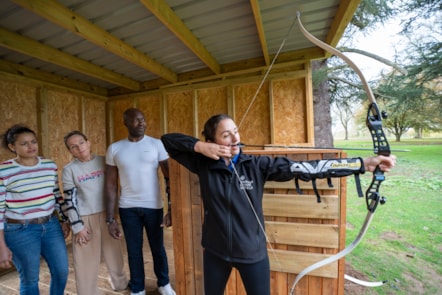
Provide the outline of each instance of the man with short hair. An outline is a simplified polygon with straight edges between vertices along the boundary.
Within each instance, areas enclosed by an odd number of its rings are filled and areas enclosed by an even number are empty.
[[[118,179],[120,184],[119,214],[125,237],[128,254],[128,261],[130,273],[130,281],[131,295],[145,295],[145,277],[143,253],[143,228],[145,229],[152,254],[155,274],[157,278],[158,291],[162,295],[176,295],[170,284],[167,257],[164,246],[163,227],[171,225],[170,211],[171,207],[169,202],[168,211],[163,221],[163,204],[159,188],[158,170],[159,166],[166,180],[166,192],[170,191],[168,180],[169,173],[168,164],[168,155],[161,141],[155,138],[145,135],[146,123],[143,112],[134,108],[129,108],[123,113],[124,123],[128,131],[128,137],[112,144],[108,147],[106,155],[106,171],[107,221],[109,233],[116,239],[121,239],[122,237],[118,224],[115,219],[115,213],[118,185]]]

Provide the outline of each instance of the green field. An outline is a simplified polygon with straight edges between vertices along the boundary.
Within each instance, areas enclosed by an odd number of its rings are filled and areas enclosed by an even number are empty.
[[[409,140],[398,143],[390,141],[391,149],[406,149],[410,152],[393,152],[397,157],[397,163],[395,169],[386,175],[386,179],[380,187],[380,191],[387,199],[386,204],[377,208],[376,213],[369,229],[363,240],[353,252],[346,257],[346,261],[356,270],[360,278],[370,281],[389,281],[380,287],[359,289],[358,294],[442,294],[442,139],[432,139],[430,140]],[[353,177],[349,177],[347,193],[347,244],[354,240],[365,218],[367,212],[364,198],[357,198]],[[335,141],[335,147],[355,147],[372,149],[371,141],[350,141]],[[350,156],[371,156],[373,151],[358,151],[350,150],[345,152]],[[361,179],[363,190],[367,188],[371,181],[371,173],[366,173]]]

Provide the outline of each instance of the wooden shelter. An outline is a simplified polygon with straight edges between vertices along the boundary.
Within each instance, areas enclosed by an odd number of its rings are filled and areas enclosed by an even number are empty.
[[[95,154],[104,154],[108,144],[126,136],[126,131],[122,123],[122,113],[129,107],[137,107],[146,114],[149,135],[156,137],[168,132],[182,132],[199,137],[205,119],[216,113],[227,113],[243,123],[240,128],[241,136],[246,143],[261,145],[292,145],[314,146],[314,136],[311,73],[310,60],[324,58],[328,55],[304,38],[295,25],[288,35],[298,10],[305,27],[318,38],[333,46],[337,44],[360,1],[344,0],[233,0],[213,1],[178,0],[1,0],[0,5],[0,133],[15,123],[24,123],[38,132],[41,154],[55,160],[60,168],[70,161],[70,156],[63,144],[63,135],[76,128],[86,133],[92,141]],[[324,203],[319,206],[313,196],[297,196],[291,183],[281,187],[267,183],[266,207],[267,229],[272,240],[272,294],[287,294],[296,273],[304,266],[344,247],[345,241],[345,182],[338,181],[333,189],[323,187]],[[173,211],[176,282],[178,294],[202,294],[201,251],[199,236],[201,221],[201,205],[198,198],[197,180],[176,163],[172,163],[173,185],[172,201],[178,205]],[[341,261],[303,279],[298,287],[302,294],[343,294],[343,259]],[[270,149],[245,152],[274,155],[281,154],[298,159],[341,157],[340,152],[327,150],[276,151]],[[225,294],[244,294],[239,278],[234,273]],[[0,153],[0,159],[5,160],[14,156],[4,149]],[[279,49],[279,54],[265,80],[264,76]],[[295,211],[286,213],[285,207],[293,207]],[[307,195],[313,193],[306,187]],[[289,201],[282,193],[290,195]]]

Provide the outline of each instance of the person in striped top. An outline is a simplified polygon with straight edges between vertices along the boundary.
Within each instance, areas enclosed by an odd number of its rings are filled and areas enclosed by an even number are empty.
[[[20,125],[14,125],[5,132],[3,140],[3,145],[17,156],[0,164],[0,267],[7,268],[13,263],[19,273],[20,281],[20,294],[39,294],[39,284],[40,256],[47,262],[51,274],[50,295],[63,295],[66,286],[68,275],[68,260],[65,239],[69,233],[69,225],[64,223],[66,219],[60,210],[63,200],[59,190],[57,168],[55,162],[38,156],[38,144],[35,132],[27,127]]]

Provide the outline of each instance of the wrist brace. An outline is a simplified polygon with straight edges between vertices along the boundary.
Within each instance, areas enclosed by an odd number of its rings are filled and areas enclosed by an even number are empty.
[[[64,222],[68,220],[67,216],[64,214],[62,208],[64,200],[58,188],[57,190],[54,190],[55,203],[54,208],[54,216],[57,216],[59,222]]]
[[[81,219],[78,208],[77,197],[77,188],[73,188],[68,190],[63,190],[64,196],[64,204],[62,208],[63,208],[64,214],[68,216],[69,220],[70,223],[74,230],[75,225],[79,224],[83,225],[84,224],[82,220]]]

